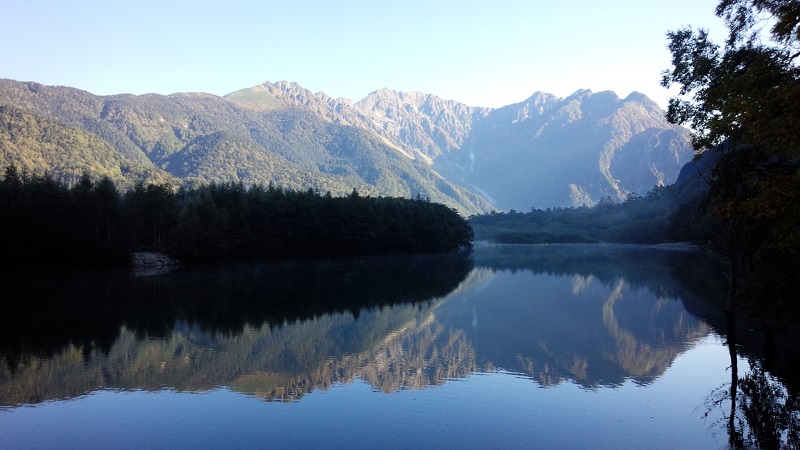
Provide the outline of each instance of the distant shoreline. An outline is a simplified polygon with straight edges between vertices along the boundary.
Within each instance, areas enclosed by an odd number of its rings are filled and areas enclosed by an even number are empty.
[[[520,247],[524,246],[537,247],[567,247],[571,246],[590,247],[625,248],[648,248],[675,251],[699,251],[703,249],[702,245],[689,242],[681,242],[653,244],[617,243],[599,242],[585,243],[579,242],[571,243],[567,242],[561,243],[500,243],[487,240],[473,241],[473,247],[476,249],[483,247]]]

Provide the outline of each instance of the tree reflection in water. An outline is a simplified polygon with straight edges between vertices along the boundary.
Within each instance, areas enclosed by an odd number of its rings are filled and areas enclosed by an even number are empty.
[[[729,386],[723,386],[713,392],[708,398],[709,410],[706,415],[714,409],[729,409],[724,414],[724,424],[717,424],[724,427],[728,435],[728,442],[731,448],[760,448],[765,449],[800,448],[800,397],[796,391],[790,391],[782,381],[770,373],[765,367],[769,360],[751,356],[747,357],[749,371],[740,377],[738,370],[739,360],[736,341],[736,313],[728,313],[726,338],[730,356],[731,381]],[[767,339],[767,346],[772,343]]]
[[[8,300],[0,320],[0,406],[38,403],[53,399],[73,398],[98,389],[205,391],[221,386],[269,400],[294,401],[314,390],[360,378],[383,392],[430,387],[479,371],[506,370],[548,387],[569,381],[591,391],[600,387],[618,388],[630,381],[645,387],[659,378],[683,351],[709,332],[727,329],[731,363],[731,380],[709,397],[710,417],[725,417],[714,425],[728,434],[731,447],[800,447],[797,387],[791,374],[792,361],[754,351],[759,345],[734,346],[754,339],[745,337],[732,321],[720,312],[726,288],[712,278],[719,268],[701,263],[695,252],[670,252],[639,247],[574,246],[520,247],[481,248],[472,255],[447,255],[355,261],[322,261],[184,269],[167,276],[135,278],[128,274],[60,273],[0,276]],[[743,365],[749,360],[750,373],[740,377],[737,365]]]

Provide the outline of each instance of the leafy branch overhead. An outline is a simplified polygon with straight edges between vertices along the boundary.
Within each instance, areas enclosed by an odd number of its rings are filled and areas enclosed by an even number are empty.
[[[711,41],[706,31],[688,27],[668,33],[669,47],[672,54],[672,68],[663,74],[662,83],[665,87],[679,86],[679,94],[670,100],[667,116],[672,123],[690,125],[693,130],[693,144],[698,152],[713,150],[721,154],[710,179],[710,193],[704,205],[717,224],[709,242],[729,259],[734,281],[739,274],[745,282],[732,288],[737,303],[751,303],[753,298],[768,299],[772,306],[796,308],[797,274],[787,272],[787,267],[797,267],[800,254],[800,216],[795,207],[800,201],[800,67],[800,2],[796,0],[720,0],[715,12],[726,24],[730,33],[722,46]]]
[[[717,14],[724,19],[731,32],[723,47],[711,41],[706,30],[687,27],[667,33],[672,59],[672,69],[663,72],[662,83],[664,87],[679,86],[679,95],[669,100],[668,119],[673,123],[690,125],[694,131],[694,143],[697,150],[714,147],[726,139],[734,139],[737,144],[767,146],[771,152],[798,155],[797,128],[800,123],[800,93],[797,61],[800,42],[797,30],[800,19],[798,2],[787,0],[770,1],[758,0],[722,0],[717,8]],[[765,22],[774,23],[768,35],[772,38],[764,42],[762,36]]]

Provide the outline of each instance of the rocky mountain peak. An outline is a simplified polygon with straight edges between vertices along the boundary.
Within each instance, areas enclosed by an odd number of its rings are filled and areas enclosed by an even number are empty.
[[[283,100],[295,104],[308,106],[319,101],[318,97],[309,90],[304,88],[295,82],[289,82],[284,80],[273,84],[265,83],[264,85],[270,93]]]
[[[668,124],[660,107],[640,92],[632,92],[624,100],[612,91],[577,90],[564,99],[539,90],[522,102],[495,109],[474,107],[422,92],[405,92],[382,88],[353,103],[331,98],[323,93],[312,94],[295,83],[279,82],[272,89],[284,102],[311,109],[331,121],[353,125],[373,132],[409,157],[426,159],[446,178],[489,198],[500,208],[528,209],[531,205],[544,207],[589,204],[608,195],[622,200],[629,192],[646,193],[652,186],[673,182],[681,165],[692,156],[687,131]]]
[[[647,106],[654,109],[660,109],[659,105],[644,94],[636,91],[633,91],[622,101],[627,102],[637,102]]]
[[[483,210],[487,198],[497,210],[589,204],[609,195],[622,200],[629,192],[644,194],[654,186],[674,182],[682,165],[693,157],[688,130],[668,124],[659,105],[636,91],[621,99],[612,91],[578,90],[565,98],[538,91],[522,102],[494,109],[474,107],[432,94],[379,89],[356,102],[311,91],[292,81],[267,82],[220,97],[199,93],[136,96],[124,95],[98,97],[76,89],[0,80],[0,104],[10,104],[69,128],[64,134],[88,133],[101,138],[131,166],[136,163],[144,169],[195,181],[245,180],[249,182],[272,182],[295,187],[314,179],[314,186],[348,193],[354,187],[374,194],[391,185],[391,195],[425,192],[470,211]],[[30,159],[30,148],[16,148],[19,160]],[[53,170],[47,162],[40,163],[42,170]],[[96,154],[106,152],[98,144]]]
[[[471,107],[452,100],[445,100],[435,95],[418,92],[400,92],[384,88],[370,94],[354,105],[361,115],[369,119],[378,133],[406,148],[412,149],[422,154],[425,158],[434,159],[445,153],[460,147],[470,130],[476,118],[484,115],[491,109]]]

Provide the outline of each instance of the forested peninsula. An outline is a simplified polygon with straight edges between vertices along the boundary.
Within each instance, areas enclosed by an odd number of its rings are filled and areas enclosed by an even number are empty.
[[[176,189],[168,184],[137,184],[123,193],[108,177],[94,180],[87,174],[71,186],[44,175],[33,175],[9,165],[0,183],[0,208],[3,212],[0,222],[0,267],[60,267],[126,265],[133,251],[160,251],[183,262],[234,261],[318,257],[334,257],[445,252],[471,248],[473,233],[467,221],[453,209],[420,197],[412,199],[362,196],[354,189],[350,195],[337,197],[310,189],[303,191],[257,184],[247,187],[240,183],[223,183]]]

